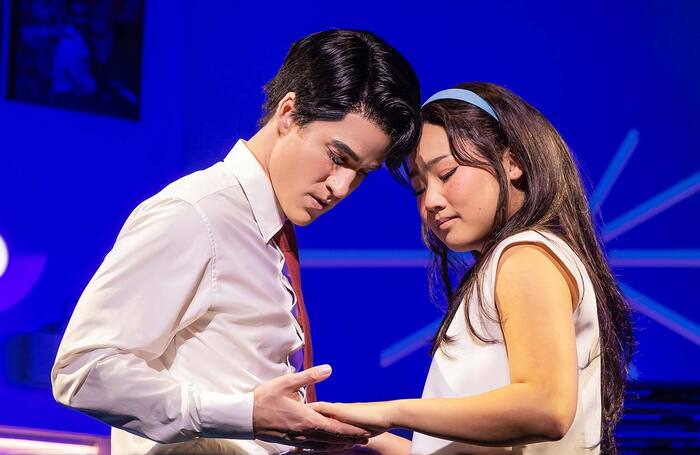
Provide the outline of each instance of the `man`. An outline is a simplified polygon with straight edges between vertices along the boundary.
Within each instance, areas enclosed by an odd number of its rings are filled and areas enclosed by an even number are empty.
[[[399,162],[416,144],[420,129],[418,81],[408,62],[394,49],[370,32],[334,30],[312,34],[293,44],[278,74],[266,86],[267,97],[260,129],[249,141],[238,141],[224,161],[176,181],[135,209],[119,234],[115,244],[79,300],[60,347],[52,373],[54,397],[60,402],[113,425],[112,444],[114,453],[282,453],[294,446],[313,448],[337,448],[366,440],[367,432],[317,414],[303,404],[305,394],[313,395],[313,384],[329,376],[329,366],[311,368],[311,347],[300,287],[293,225],[307,225],[336,205],[359,185],[366,174],[380,167],[383,161]]]

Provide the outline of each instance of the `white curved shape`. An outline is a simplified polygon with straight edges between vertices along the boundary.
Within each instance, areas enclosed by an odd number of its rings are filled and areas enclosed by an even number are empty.
[[[0,234],[0,276],[1,278],[7,269],[7,267],[9,260],[9,254],[6,243]]]

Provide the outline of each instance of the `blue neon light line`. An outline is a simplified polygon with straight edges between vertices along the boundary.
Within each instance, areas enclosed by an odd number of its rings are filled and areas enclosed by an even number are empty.
[[[614,267],[700,267],[700,250],[694,249],[676,250],[666,249],[642,249],[638,250],[614,250],[609,253],[609,262]]]
[[[440,325],[442,319],[437,319],[428,325],[422,328],[385,349],[380,354],[380,365],[383,367],[388,367],[421,348],[429,343],[437,331]]]
[[[592,194],[590,203],[591,213],[596,214],[605,200],[616,181],[639,143],[639,131],[635,129],[630,129],[626,136],[605,172],[599,183]]]
[[[693,343],[700,346],[700,325],[688,319],[676,312],[662,305],[636,290],[623,283],[619,283],[621,289],[636,311],[640,312],[653,320],[663,326]]]
[[[696,173],[654,197],[643,203],[609,223],[607,223],[603,231],[603,240],[607,242],[667,209],[690,196],[700,189],[700,171]]]
[[[367,267],[416,268],[425,267],[428,263],[430,253],[426,250],[337,250],[313,249],[313,250],[300,250],[300,265],[305,268],[363,268]]]

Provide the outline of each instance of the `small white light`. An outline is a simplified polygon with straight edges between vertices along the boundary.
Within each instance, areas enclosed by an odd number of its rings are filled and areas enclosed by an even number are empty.
[[[88,445],[72,444],[56,442],[40,441],[24,439],[4,438],[0,438],[0,453],[5,454],[23,454],[68,455],[98,455],[99,451],[98,447],[94,445]]]
[[[2,277],[6,270],[8,265],[9,258],[9,254],[6,243],[0,235],[0,277]]]

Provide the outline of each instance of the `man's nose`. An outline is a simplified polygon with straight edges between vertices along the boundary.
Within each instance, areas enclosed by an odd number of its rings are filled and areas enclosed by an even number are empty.
[[[332,197],[339,200],[347,196],[353,190],[353,183],[356,178],[356,171],[349,169],[340,169],[329,176],[326,182],[326,186],[331,193]]]

